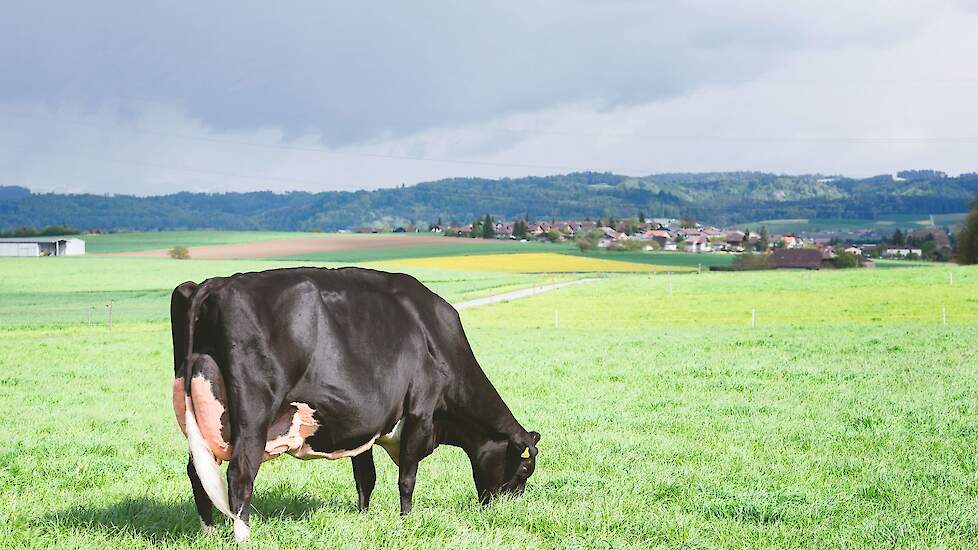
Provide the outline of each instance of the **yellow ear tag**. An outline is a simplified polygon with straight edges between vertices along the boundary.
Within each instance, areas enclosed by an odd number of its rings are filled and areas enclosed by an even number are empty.
[[[521,458],[524,459],[529,459],[530,457],[530,452],[528,446],[523,452],[521,455]]]

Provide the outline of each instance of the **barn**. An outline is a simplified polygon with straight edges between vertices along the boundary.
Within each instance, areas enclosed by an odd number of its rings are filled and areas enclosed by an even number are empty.
[[[6,256],[23,257],[56,256],[69,256],[85,254],[85,241],[81,239],[68,237],[16,237],[14,238],[0,238],[0,257]]]

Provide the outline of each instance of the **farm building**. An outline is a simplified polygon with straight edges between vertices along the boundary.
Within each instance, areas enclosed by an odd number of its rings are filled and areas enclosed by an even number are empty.
[[[19,237],[15,238],[0,238],[0,256],[30,257],[49,256],[82,255],[85,253],[85,241],[77,238],[61,237]]]
[[[817,270],[823,267],[832,267],[831,258],[818,249],[797,249],[781,248],[773,251],[770,256],[770,261],[775,269],[808,269]]]

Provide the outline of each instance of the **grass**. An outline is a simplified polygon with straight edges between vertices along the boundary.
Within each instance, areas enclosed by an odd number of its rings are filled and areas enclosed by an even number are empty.
[[[296,263],[343,264],[454,256],[529,253],[556,253],[654,265],[690,267],[732,264],[732,256],[717,254],[694,254],[663,252],[608,252],[601,250],[582,254],[572,242],[554,243],[520,242],[508,240],[488,241],[446,237],[446,244],[403,247],[375,248],[304,254],[267,258]],[[161,232],[137,232],[82,236],[86,241],[87,252],[91,254],[117,253],[169,249],[175,246],[195,246],[229,244],[298,238],[326,238],[340,234],[278,232],[219,231],[165,231]],[[393,235],[342,235],[366,239]]]
[[[337,267],[341,265],[315,262],[254,260],[176,260],[156,258],[89,257],[63,257],[59,258],[0,258],[0,329],[11,326],[87,323],[90,317],[95,324],[108,322],[107,304],[112,301],[113,322],[164,321],[168,319],[169,298],[173,288],[184,281],[191,280],[199,282],[209,277],[251,271],[298,266]],[[540,275],[497,273],[471,273],[419,267],[391,266],[390,270],[407,272],[423,280],[433,289],[450,301],[465,300],[543,283],[548,279]]]
[[[827,218],[762,220],[742,225],[749,228],[753,231],[759,231],[762,226],[767,227],[768,231],[774,233],[805,232],[836,231],[848,232],[860,230],[874,230],[890,234],[898,228],[905,229],[917,229],[931,225],[930,216],[919,214],[917,215],[884,215],[876,219],[833,219]],[[934,223],[941,225],[956,225],[962,223],[966,213],[933,215]]]
[[[167,249],[177,246],[198,246],[241,243],[309,237],[323,237],[327,235],[320,233],[241,231],[163,231],[159,232],[133,232],[79,236],[86,241],[86,253],[93,254],[131,252]]]
[[[483,272],[526,273],[607,273],[630,272],[688,271],[687,267],[668,267],[646,263],[633,262],[579,255],[543,253],[503,254],[491,254],[468,256],[455,256],[405,259],[388,261],[385,265],[423,267]]]
[[[397,516],[396,470],[382,452],[376,454],[379,482],[369,514],[357,514],[349,462],[302,462],[285,458],[263,465],[257,483],[252,545],[259,547],[649,548],[974,547],[978,541],[978,410],[973,389],[978,383],[978,349],[972,344],[978,318],[978,269],[945,266],[914,269],[789,272],[706,273],[699,275],[626,274],[525,299],[463,311],[463,324],[482,366],[525,427],[542,432],[540,463],[524,497],[477,506],[467,458],[456,449],[440,448],[421,464],[414,515]],[[0,547],[231,548],[229,526],[210,539],[200,536],[184,469],[187,449],[170,411],[171,353],[168,323],[150,320],[123,321],[115,327],[24,325],[0,313],[0,417],[18,420],[0,425]],[[104,292],[183,277],[183,270],[232,269],[242,263],[177,262],[173,268],[142,259],[101,265],[106,275],[94,276],[88,260],[65,259],[55,286],[52,263],[0,263],[0,303],[6,302],[8,286],[39,294],[49,285],[83,293],[89,284]],[[947,304],[949,325],[942,326],[939,304]],[[758,310],[758,326],[750,327],[750,308]],[[560,311],[560,329],[553,327],[553,310]],[[434,280],[451,272],[429,271]]]
[[[584,253],[574,250],[570,254],[588,257],[649,264],[656,265],[695,268],[701,265],[704,270],[711,266],[731,266],[736,256],[731,254],[711,253],[697,253],[654,251],[613,251],[595,250]]]
[[[490,241],[445,237],[447,244],[418,246],[395,248],[377,248],[306,254],[281,257],[287,260],[304,260],[328,262],[354,263],[373,262],[412,258],[490,254],[553,251],[563,252],[571,249],[571,244],[545,244],[533,242],[522,242],[507,240]]]

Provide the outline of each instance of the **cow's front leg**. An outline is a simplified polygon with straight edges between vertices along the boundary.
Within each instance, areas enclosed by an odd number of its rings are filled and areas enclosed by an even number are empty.
[[[401,435],[398,485],[400,496],[400,507],[401,515],[409,514],[412,510],[413,493],[415,486],[419,462],[434,450],[434,425],[431,418],[417,417],[404,417],[405,425]]]
[[[242,545],[250,535],[250,505],[253,494],[255,480],[262,461],[265,444],[264,429],[260,435],[240,433],[233,445],[232,455],[228,469],[229,500],[231,512],[235,515],[234,524],[234,532],[236,541]]]
[[[356,456],[352,457],[353,471],[355,481],[358,494],[358,505],[359,511],[364,512],[368,510],[370,497],[375,486],[376,478],[376,472],[371,448]]]
[[[202,529],[205,534],[211,534],[215,529],[213,521],[213,509],[212,502],[206,493],[200,480],[191,458],[188,460],[187,473],[191,483],[195,504],[201,524]]]

